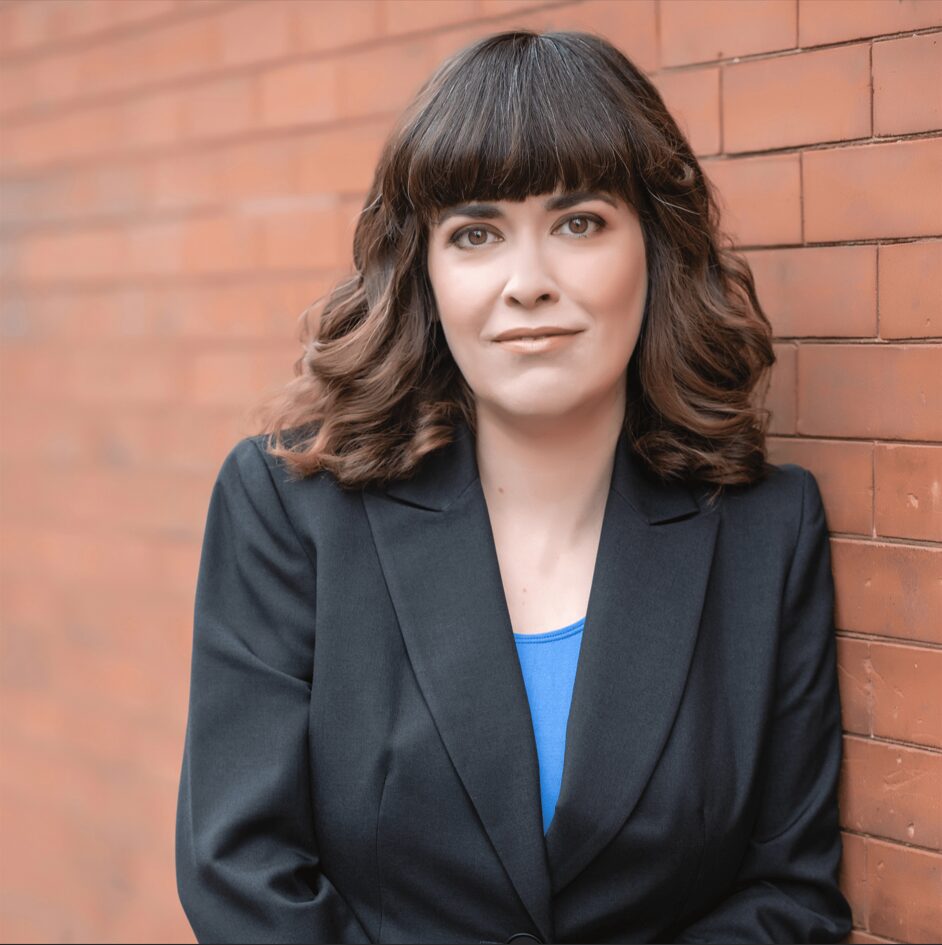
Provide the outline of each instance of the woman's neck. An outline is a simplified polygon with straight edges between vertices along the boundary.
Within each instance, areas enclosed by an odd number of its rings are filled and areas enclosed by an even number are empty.
[[[596,530],[608,496],[617,443],[624,423],[625,405],[623,397],[612,405],[547,421],[531,422],[526,418],[509,418],[478,407],[476,427],[476,455],[482,487],[491,514],[536,534],[555,534],[559,540],[577,541],[581,537]]]

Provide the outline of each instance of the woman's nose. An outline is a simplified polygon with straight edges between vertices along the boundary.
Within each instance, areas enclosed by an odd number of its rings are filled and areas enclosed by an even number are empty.
[[[558,300],[558,290],[554,280],[546,267],[546,261],[539,249],[525,241],[510,254],[509,273],[503,294],[506,302],[528,308],[539,303]]]

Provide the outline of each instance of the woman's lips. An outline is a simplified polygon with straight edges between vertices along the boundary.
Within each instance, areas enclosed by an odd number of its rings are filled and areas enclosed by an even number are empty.
[[[509,351],[523,353],[539,353],[552,351],[565,346],[582,332],[571,332],[537,337],[521,337],[495,342]]]

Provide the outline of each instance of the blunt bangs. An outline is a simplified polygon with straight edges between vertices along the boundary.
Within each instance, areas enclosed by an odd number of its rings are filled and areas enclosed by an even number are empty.
[[[427,102],[413,124],[401,159],[409,165],[407,195],[412,210],[424,225],[433,225],[441,209],[472,201],[498,200],[521,201],[528,197],[557,191],[600,190],[620,197],[636,207],[635,176],[629,151],[630,133],[627,118],[610,82],[593,68],[594,58],[574,56],[553,33],[508,42],[499,34],[472,47],[463,58],[452,62],[434,96]]]

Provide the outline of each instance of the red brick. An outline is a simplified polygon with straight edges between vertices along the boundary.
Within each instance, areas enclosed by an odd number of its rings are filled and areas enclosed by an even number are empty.
[[[804,439],[793,437],[769,437],[768,444],[770,461],[777,464],[792,462],[804,466],[814,473],[822,494],[828,526],[831,532],[852,533],[871,536],[873,528],[873,448],[871,444],[841,440]]]
[[[870,678],[869,642],[837,633],[837,658],[842,720],[842,727],[845,732],[868,736],[872,733],[872,686]]]
[[[803,47],[867,37],[904,32],[942,25],[942,0],[836,0],[799,0],[799,45]]]
[[[942,611],[942,583],[939,578],[942,561],[942,548],[831,538],[832,566],[836,588],[836,626],[844,630],[942,644],[942,624],[937,617]]]
[[[4,935],[10,942],[52,942],[69,940],[63,933],[63,925],[46,909],[34,909],[28,913],[15,913],[8,907],[4,912]],[[0,853],[6,863],[15,859],[17,854],[9,844],[0,844]]]
[[[0,403],[7,405],[20,401],[28,403],[48,402],[55,397],[55,392],[50,387],[48,372],[49,362],[49,353],[39,345],[33,344],[10,345],[0,346]],[[61,396],[54,398],[61,401]]]
[[[869,907],[869,889],[867,883],[867,864],[868,846],[866,838],[842,832],[842,858],[840,866],[839,884],[851,907],[854,925],[866,927]]]
[[[363,208],[367,202],[365,194],[357,194],[339,199],[336,210],[337,218],[337,231],[335,236],[337,263],[333,269],[325,269],[319,274],[325,278],[329,273],[337,272],[341,278],[346,278],[347,274],[353,270],[353,247],[356,227],[359,221]],[[336,278],[331,278],[329,282],[335,282]]]
[[[873,839],[868,841],[868,879],[870,890],[869,931],[905,942],[934,942],[942,928],[942,857],[938,853],[923,851]]]
[[[508,27],[510,17],[500,20],[479,18],[464,24],[433,32],[424,37],[429,47],[431,62],[437,66],[466,46]],[[543,29],[544,13],[554,11],[556,7],[545,10],[539,7],[535,13],[512,13],[514,26],[521,25],[535,29]]]
[[[797,30],[797,0],[767,0],[761,4],[746,0],[724,0],[720,3],[705,3],[700,0],[673,0],[660,5],[661,60],[663,65],[671,66],[793,48],[796,44]]]
[[[62,467],[38,471],[21,462],[7,468],[4,473],[5,488],[13,494],[29,498],[6,511],[7,522],[39,520],[51,525],[57,523],[76,530],[133,530],[141,534],[162,532],[171,536],[180,536],[193,530],[193,523],[201,519],[207,500],[204,474],[150,470],[143,468]]]
[[[48,3],[7,4],[0,12],[0,50],[12,59],[19,54],[35,50],[53,43],[63,35],[61,14],[56,5]],[[89,5],[87,12],[90,21],[94,21],[96,14],[108,15],[109,11]]]
[[[142,226],[129,233],[125,242],[128,256],[125,273],[128,276],[144,276],[179,275],[184,269],[184,258],[186,230],[182,223],[170,222]]]
[[[871,739],[849,736],[844,738],[844,747],[840,797],[841,823],[846,829],[933,849],[942,848],[942,754],[895,745]]]
[[[62,625],[67,617],[68,598],[55,585],[43,584],[25,575],[14,578],[6,575],[0,583],[4,607],[4,663],[3,686],[13,690],[41,691],[48,683],[47,661],[51,635],[48,629]]]
[[[252,406],[273,388],[284,385],[293,377],[292,363],[300,353],[300,349],[286,343],[274,349],[262,348],[257,345],[236,351],[215,350],[195,355],[187,366],[186,392],[189,402],[196,405],[218,407]]]
[[[16,769],[22,771],[22,778],[4,786],[10,797],[22,796],[25,784],[30,785],[30,803],[43,803],[66,817],[64,839],[71,847],[77,835],[94,834],[106,847],[113,846],[122,856],[132,851],[142,853],[146,842],[154,854],[164,845],[164,839],[151,832],[154,826],[170,821],[170,833],[172,837],[172,805],[167,803],[168,789],[172,792],[172,786],[137,772],[122,771],[120,777],[102,766],[46,745],[31,745],[19,736],[11,737],[11,749],[15,751]],[[82,884],[92,887],[105,880],[104,874],[84,876]],[[146,825],[141,823],[140,812],[142,808],[149,811]],[[86,889],[85,894],[104,895],[104,890]],[[127,886],[122,884],[120,895],[126,896]],[[103,923],[98,937],[105,938]],[[17,831],[17,842],[22,840]]]
[[[879,247],[879,290],[880,336],[885,339],[935,337],[942,335],[942,263],[942,240],[888,244]]]
[[[319,129],[315,132],[299,136],[297,193],[341,193],[360,190],[369,184],[388,129],[388,121],[382,120],[335,128]]]
[[[36,462],[53,464],[86,461],[92,457],[92,436],[97,418],[70,404],[60,404],[57,410],[50,410],[48,404],[41,401],[23,401],[11,409],[12,399],[6,398],[5,404],[0,404],[0,426],[4,434],[0,439],[0,458],[5,464],[13,457],[22,456],[22,442],[30,442],[32,456]],[[6,363],[0,360],[0,366],[5,367]]]
[[[262,74],[259,80],[259,99],[260,121],[265,128],[289,125],[302,125],[322,123],[341,117],[343,113],[338,108],[339,89],[337,64],[334,60],[296,62]]]
[[[147,299],[154,311],[146,313],[146,324],[153,333],[175,340],[195,340],[212,342],[246,340],[271,341],[297,338],[299,314],[328,286],[326,278],[279,278],[269,279],[253,279],[217,284],[191,284],[162,287],[148,294]],[[119,306],[121,295],[112,292],[96,294],[99,310],[107,314]],[[116,312],[110,316],[102,334],[110,337],[118,331],[110,325],[120,316]]]
[[[802,242],[800,163],[798,153],[762,157],[703,161],[703,170],[716,189],[722,215],[721,226],[739,247]],[[761,213],[756,212],[756,207],[762,207]]]
[[[876,534],[883,536],[942,542],[942,446],[911,446],[892,444],[877,444],[875,451],[875,479],[876,487],[874,508]]]
[[[34,574],[41,568],[50,583],[65,587],[97,588],[102,593],[117,582],[124,588],[154,589],[164,586],[175,590],[192,590],[199,558],[190,545],[183,549],[180,542],[123,534],[110,535],[107,542],[90,540],[90,535],[63,528],[34,524],[27,528],[10,523],[3,530],[11,546],[17,547],[21,557],[6,556],[3,561],[3,575],[20,578]],[[189,565],[193,568],[182,581],[185,570]],[[121,575],[119,583],[113,575]]]
[[[868,44],[855,44],[836,48],[775,57],[724,66],[723,80],[723,139],[725,152],[753,151],[811,143],[868,137],[871,131],[870,112],[870,52]]]
[[[77,61],[75,67],[81,79],[82,96],[119,90],[123,92],[171,80],[197,77],[218,68],[221,56],[220,25],[218,15],[195,17],[123,36],[108,44],[83,47],[74,54]],[[48,102],[69,100],[63,95],[53,96],[54,90],[49,90],[42,99]]]
[[[892,940],[873,935],[858,929],[853,929],[850,936],[844,940],[851,945],[894,945]]]
[[[295,40],[298,51],[306,53],[335,49],[372,40],[381,35],[381,24],[382,8],[387,5],[377,0],[320,0],[316,3],[293,3]]]
[[[541,4],[545,0],[479,0],[479,15],[483,17],[499,16],[504,13],[511,12],[526,12],[530,8]]]
[[[102,342],[151,340],[167,333],[168,315],[177,313],[168,311],[178,303],[172,292],[165,288],[149,290],[141,286],[110,285],[78,294],[67,289],[32,296],[29,301],[30,319],[36,330],[36,335],[48,343],[63,341],[72,344],[91,343],[100,348]]]
[[[53,151],[58,162],[59,158],[74,160],[82,159],[105,152],[111,152],[125,134],[124,117],[123,111],[109,104],[88,106],[80,110],[70,111],[61,116],[55,126],[59,132],[60,146]],[[61,155],[63,141],[69,142]]]
[[[165,781],[172,781],[176,765],[173,756],[169,723],[163,720],[163,705],[181,705],[187,701],[187,675],[181,671],[187,662],[186,655],[169,646],[155,651],[148,660],[128,657],[61,640],[51,650],[53,657],[50,669],[50,688],[69,706],[71,714],[86,716],[86,730],[72,735],[72,747],[79,753],[105,764],[132,762],[135,767]],[[144,753],[134,742],[136,732],[147,732],[152,751]]]
[[[229,158],[238,159],[241,155],[236,146],[221,153],[214,153],[209,150],[187,151],[158,158],[145,164],[145,178],[140,213],[162,214],[166,211],[190,211],[201,209],[216,211],[220,202],[227,196],[226,188],[231,176],[236,173]],[[167,222],[148,223],[155,230],[180,231],[182,223],[172,215]],[[123,177],[125,166],[120,166],[117,173]],[[279,167],[275,166],[272,177],[276,180]],[[274,179],[269,186],[275,186]]]
[[[874,735],[935,748],[942,748],[942,701],[939,694],[939,681],[942,677],[942,650],[915,646],[872,641],[870,645],[869,665],[872,689],[872,722]]]
[[[877,330],[877,252],[874,246],[858,245],[854,246],[808,247],[756,251],[744,253],[753,271],[758,296],[778,338],[803,337],[875,337]]]
[[[195,132],[188,120],[192,114],[187,112],[188,95],[182,95],[175,89],[138,97],[115,106],[122,111],[121,125],[123,133],[123,140],[115,143],[115,151],[143,151],[157,147],[171,147],[183,141],[188,132]],[[206,116],[210,121],[215,121],[215,116]]]
[[[5,149],[4,163],[11,169],[35,171],[83,160],[98,154],[111,154],[125,149],[128,139],[126,131],[126,114],[123,105],[105,104],[58,112],[47,118],[43,118],[23,124],[14,124],[4,133]]]
[[[798,356],[798,432],[806,435],[931,440],[942,439],[942,376],[939,370],[940,345],[869,345],[801,344]]]
[[[4,63],[3,70],[3,82],[0,82],[0,116],[6,124],[10,116],[16,116],[33,103],[36,95],[39,70],[39,60]]]
[[[178,542],[166,542],[156,550],[156,556],[164,582],[175,593],[194,593],[197,573],[200,561],[200,546],[198,542],[186,543]],[[222,460],[216,464],[217,471]],[[258,432],[254,430],[245,432]]]
[[[698,155],[715,154],[721,150],[719,82],[720,71],[715,66],[671,72],[662,72],[654,77],[654,81],[668,109],[687,139],[693,151]]]
[[[476,8],[476,0],[437,0],[431,5],[424,0],[398,0],[393,4],[386,3],[379,6],[380,18],[383,31],[390,35],[394,35],[438,29],[473,19],[478,12]]]
[[[50,104],[74,100],[86,93],[85,81],[90,59],[85,47],[80,47],[74,51],[70,50],[54,56],[43,57],[28,64],[27,81],[28,90],[26,100],[28,104]],[[108,47],[99,47],[98,51],[103,54]]]
[[[658,10],[664,11],[663,3],[659,5],[653,0],[633,0],[629,3],[613,3],[609,0],[586,0],[578,3],[565,2],[542,6],[526,16],[514,17],[513,22],[495,23],[481,22],[488,31],[519,24],[538,30],[572,30],[593,32],[601,35],[614,44],[642,71],[651,74],[658,66],[657,22]]]
[[[77,4],[65,3],[56,3],[44,4],[52,9],[50,18],[55,33],[50,33],[49,39],[92,37],[112,30],[121,22],[121,17],[108,0],[89,0],[79,5],[83,9],[74,11],[69,9]],[[145,0],[145,8],[149,1]]]
[[[140,288],[123,288],[118,285],[79,293],[67,289],[30,295],[23,301],[28,320],[28,334],[35,340],[41,339],[46,344],[61,342],[77,343],[148,337],[161,334],[161,292],[149,292]]]
[[[149,409],[145,406],[123,405],[110,408],[97,424],[93,444],[100,456],[120,458],[127,466],[134,467],[200,472],[205,476],[215,474],[227,449],[248,433],[239,405],[198,407],[190,406],[185,410],[171,412]],[[188,526],[196,530],[201,526],[191,521]]]
[[[98,39],[119,28],[165,17],[173,13],[178,6],[175,0],[145,0],[133,3],[114,3],[109,0],[87,0],[81,3],[48,4],[54,8],[58,37],[73,39],[81,37]]]
[[[795,433],[796,366],[797,362],[795,346],[784,344],[775,344],[774,349],[776,361],[771,370],[771,378],[765,405],[771,412],[769,432],[779,434]]]
[[[210,191],[218,193],[219,202],[250,208],[262,204],[262,198],[285,198],[274,205],[281,206],[299,196],[301,192],[302,165],[304,160],[304,139],[265,136],[257,139],[234,143],[207,165],[209,169],[215,168],[216,180]],[[320,192],[327,191],[331,183],[327,181]]]
[[[114,226],[95,226],[81,230],[58,233],[37,233],[22,237],[19,244],[20,256],[17,277],[27,282],[47,285],[64,282],[86,282],[111,277],[116,272],[128,273],[129,248],[123,233]]]
[[[294,26],[294,12],[296,4],[288,0],[267,0],[264,4],[238,4],[225,10],[218,18],[218,63],[222,66],[238,66],[276,61],[298,51]]]
[[[181,240],[181,272],[192,274],[241,273],[259,266],[262,250],[262,219],[251,216],[234,217],[215,216],[188,219],[183,225]]]
[[[5,612],[11,628],[10,662],[4,665],[8,672],[6,679],[11,690],[41,694],[49,685],[49,668],[54,656],[52,652],[66,638],[77,645],[147,665],[150,661],[172,661],[164,667],[176,675],[175,653],[188,658],[192,631],[192,601],[188,594],[168,594],[157,589],[147,592],[125,589],[117,581],[106,596],[94,588],[57,586],[30,576],[22,576],[14,580],[7,578],[2,586],[10,608]],[[175,723],[185,715],[185,705],[162,702],[162,709]],[[209,504],[212,476],[205,476],[205,503]],[[191,539],[197,544],[201,536],[203,513]],[[48,737],[58,734],[57,730],[47,732]],[[49,719],[39,724],[48,728]],[[109,698],[107,693],[100,693],[102,699]]]
[[[62,359],[60,386],[56,392],[60,398],[64,393],[76,404],[101,407],[109,403],[167,405],[177,400],[180,392],[181,368],[178,359],[171,351],[153,347],[146,342],[136,344],[126,343],[91,348],[75,347]]]
[[[942,129],[942,44],[939,33],[907,37],[873,44],[873,99],[874,135],[894,135]]]
[[[259,123],[258,106],[256,100],[256,82],[254,77],[237,76],[217,81],[202,83],[179,97],[178,110],[182,138],[188,141],[198,141],[252,131]]]
[[[353,51],[337,61],[338,112],[346,119],[377,115],[392,111],[399,112],[415,94],[437,64],[432,61],[428,44],[420,37],[388,45]]]
[[[340,213],[335,200],[328,198],[322,202],[313,202],[309,210],[302,205],[288,212],[270,213],[260,220],[261,236],[261,256],[258,266],[268,270],[291,269],[323,269],[352,263],[350,244],[339,239],[342,225]]]
[[[152,829],[155,838],[152,852],[134,851],[132,871],[136,882],[128,897],[126,908],[117,911],[111,921],[112,941],[126,941],[133,938],[138,929],[145,927],[157,942],[188,942],[193,936],[192,930],[182,910],[161,908],[161,904],[180,901],[175,886],[173,837],[174,833],[173,812],[169,811],[154,819]]]
[[[115,846],[111,851],[106,840],[87,827],[70,811],[65,803],[51,804],[47,798],[33,796],[27,785],[3,788],[0,799],[5,811],[16,810],[16,817],[4,817],[4,852],[13,851],[17,869],[4,871],[5,894],[12,901],[31,902],[33,912],[45,914],[44,926],[57,930],[53,942],[98,941],[97,930],[105,925],[108,910],[121,908],[120,895],[122,872],[126,865],[124,852]],[[99,869],[110,855],[107,880],[92,881],[90,874]]]
[[[942,208],[942,138],[934,138],[807,151],[802,155],[803,171],[804,237],[810,242],[938,235]]]
[[[129,4],[119,4],[109,3],[113,8],[112,15],[117,26],[139,25],[176,12],[185,8],[187,4],[183,4],[178,0],[137,0],[137,2]]]

